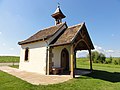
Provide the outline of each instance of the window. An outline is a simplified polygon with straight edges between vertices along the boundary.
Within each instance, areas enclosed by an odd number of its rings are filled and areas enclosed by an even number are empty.
[[[29,50],[28,46],[25,50],[25,61],[28,61],[29,54]]]

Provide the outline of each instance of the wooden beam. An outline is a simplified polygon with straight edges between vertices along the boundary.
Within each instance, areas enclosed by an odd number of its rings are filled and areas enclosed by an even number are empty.
[[[70,74],[73,79],[75,75],[74,74],[74,49],[72,44],[71,49],[71,56],[70,60],[71,64],[70,62],[71,66],[70,64],[71,69],[71,73]]]
[[[90,48],[89,52],[90,64],[90,70],[92,71],[93,70],[92,67],[92,58],[91,54],[91,50]]]
[[[76,69],[76,51],[74,51],[74,66],[75,64],[74,68]]]

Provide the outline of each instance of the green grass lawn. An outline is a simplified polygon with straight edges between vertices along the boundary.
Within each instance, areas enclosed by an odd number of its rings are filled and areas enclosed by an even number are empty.
[[[13,62],[19,62],[20,57],[16,56],[0,56],[0,63],[4,63]]]
[[[110,64],[112,65],[106,64],[97,64],[93,63],[93,69],[94,69],[93,73],[83,76],[79,77],[80,78],[75,78],[60,84],[48,85],[47,86],[41,85],[34,85],[27,83],[27,82],[17,78],[13,76],[8,74],[1,71],[0,72],[0,90],[120,90],[120,65],[116,65]],[[77,59],[77,67],[80,68],[84,68],[88,69],[89,67],[89,61],[85,59]]]
[[[19,65],[10,65],[10,67],[17,68],[19,68]]]

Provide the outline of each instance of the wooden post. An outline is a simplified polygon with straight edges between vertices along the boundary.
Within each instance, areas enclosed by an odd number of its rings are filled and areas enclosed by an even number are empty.
[[[89,54],[90,60],[90,70],[92,71],[93,70],[92,67],[92,59],[91,54],[91,50],[89,50]]]
[[[71,66],[70,64],[71,69],[71,73],[70,73],[72,78],[74,78],[75,74],[74,76],[74,55],[73,44],[71,47],[71,56],[70,61],[71,59]]]
[[[76,70],[76,51],[74,51],[74,63],[75,67],[74,67]]]

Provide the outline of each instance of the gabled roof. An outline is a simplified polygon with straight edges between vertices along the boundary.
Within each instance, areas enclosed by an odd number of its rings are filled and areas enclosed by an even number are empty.
[[[80,23],[80,24],[72,26],[67,28],[59,38],[52,44],[49,46],[59,46],[68,44],[72,44],[75,43],[75,39],[78,37],[82,37],[80,35],[80,31],[81,33],[83,29],[86,33],[85,32],[85,36],[87,40],[86,41],[90,48],[93,49],[94,49],[94,47],[89,35],[86,28],[85,23]]]
[[[25,40],[17,43],[20,45],[25,44],[33,42],[40,41],[44,39],[47,39],[51,37],[58,31],[59,31],[59,29],[66,23],[62,23],[60,24],[46,28],[46,29],[41,30],[32,36]]]
[[[89,35],[87,31],[87,29],[85,25],[85,23],[81,23],[70,27],[65,28],[60,32],[62,33],[56,34],[65,24],[67,27],[66,23],[62,23],[60,24],[59,24],[55,26],[50,27],[43,30],[41,30],[29,38],[23,41],[19,42],[19,45],[30,43],[38,41],[45,40],[55,35],[57,35],[57,37],[53,39],[49,45],[50,46],[54,46],[52,47],[56,46],[60,46],[69,44],[73,44],[80,40],[84,39],[85,40],[87,44],[90,49],[94,49],[94,47]],[[84,47],[87,47],[83,45],[84,46],[80,46],[82,45],[82,42],[79,46],[78,44],[79,48],[78,46],[79,49],[83,47],[83,49],[88,49]]]
[[[75,25],[67,28],[61,36],[57,39],[55,43],[50,46],[54,46],[67,44],[70,44],[71,43],[73,39],[76,35],[80,29],[83,25],[83,23],[80,24],[76,25]]]

